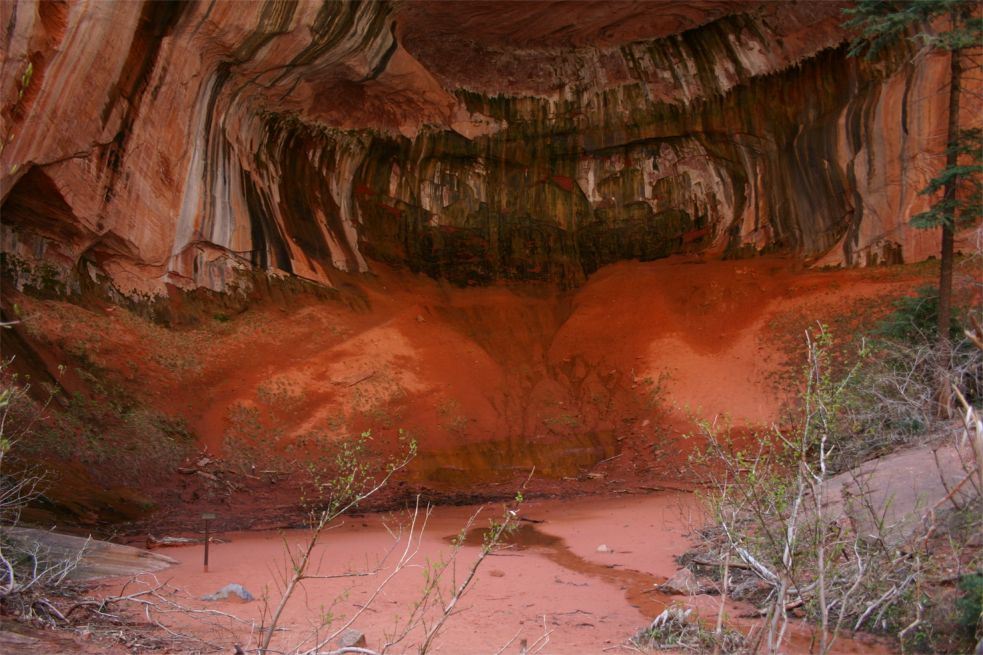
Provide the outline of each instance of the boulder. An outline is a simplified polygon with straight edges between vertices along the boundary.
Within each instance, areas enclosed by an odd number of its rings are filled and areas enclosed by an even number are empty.
[[[702,592],[702,587],[694,573],[686,568],[679,570],[667,581],[658,587],[661,591],[675,595],[695,595]]]
[[[25,550],[39,549],[51,561],[69,560],[78,557],[79,563],[68,576],[72,581],[83,582],[108,577],[132,576],[160,571],[178,563],[174,559],[142,549],[94,539],[62,534],[50,531],[31,528],[4,526],[3,531],[5,537]]]

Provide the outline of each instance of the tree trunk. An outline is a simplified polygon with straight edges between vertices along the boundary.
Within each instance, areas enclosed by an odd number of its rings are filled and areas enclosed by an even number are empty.
[[[947,372],[950,362],[951,345],[949,335],[951,319],[951,309],[953,274],[955,216],[954,211],[942,222],[938,311],[939,367],[938,412],[940,417],[948,418],[951,413],[951,393]],[[947,129],[947,139],[948,149],[945,167],[952,169],[958,164],[958,156],[955,147],[959,139],[959,124],[961,81],[961,53],[958,48],[951,51],[950,68],[949,111]],[[956,197],[958,179],[954,177],[944,185],[943,201],[951,207]],[[951,18],[954,30],[958,26],[959,16],[953,11]]]

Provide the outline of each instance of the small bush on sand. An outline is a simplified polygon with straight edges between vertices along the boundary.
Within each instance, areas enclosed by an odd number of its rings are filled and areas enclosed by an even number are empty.
[[[747,652],[744,636],[734,630],[722,630],[719,634],[704,627],[695,617],[691,618],[692,610],[676,605],[671,605],[654,619],[649,626],[638,631],[629,641],[632,646],[640,650],[680,650],[698,653],[717,653],[721,655],[737,654]]]
[[[936,553],[934,537],[940,521],[932,507],[911,530],[885,522],[885,511],[862,478],[852,476],[853,492],[838,505],[833,502],[832,482],[834,454],[856,437],[856,389],[862,368],[858,363],[841,375],[832,375],[829,354],[831,337],[822,325],[807,338],[808,358],[799,415],[790,424],[739,443],[711,422],[701,425],[707,449],[695,459],[707,485],[706,496],[715,527],[706,531],[710,549],[722,562],[727,557],[753,578],[765,621],[757,637],[769,654],[782,652],[791,615],[805,616],[815,625],[816,653],[828,653],[842,630],[865,630],[895,634],[903,644],[930,624],[926,616],[930,583],[944,585],[943,558],[963,548],[958,542]],[[977,500],[979,492],[971,472],[965,480]],[[854,448],[848,461],[856,463],[865,451]],[[966,504],[978,511],[978,500]]]
[[[926,286],[914,296],[895,300],[894,309],[873,332],[872,338],[863,343],[855,366],[849,375],[842,378],[844,386],[829,438],[832,448],[828,465],[832,471],[842,471],[906,445],[933,439],[949,419],[940,410],[939,386],[940,380],[961,390],[969,403],[978,405],[983,395],[983,354],[962,331],[956,319],[952,320],[950,340],[945,353],[938,339],[935,325],[937,313],[937,290]]]
[[[48,622],[63,618],[49,598],[68,584],[68,576],[78,565],[84,551],[65,557],[55,557],[41,544],[17,538],[14,531],[26,506],[40,495],[43,474],[35,469],[22,467],[11,471],[10,458],[20,439],[30,433],[35,422],[42,417],[44,409],[29,397],[29,385],[23,384],[9,372],[8,362],[0,365],[0,614],[12,615],[21,619]]]

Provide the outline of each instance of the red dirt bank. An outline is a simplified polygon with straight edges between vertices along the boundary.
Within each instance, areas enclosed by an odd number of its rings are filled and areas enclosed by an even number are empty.
[[[194,507],[216,503],[267,526],[297,495],[289,483],[292,462],[314,461],[336,440],[371,428],[375,453],[395,449],[397,427],[419,440],[420,452],[399,490],[424,488],[441,497],[504,494],[535,465],[539,493],[610,491],[682,481],[689,446],[678,437],[691,426],[691,417],[727,416],[738,426],[775,421],[788,389],[775,386],[799,366],[803,330],[822,319],[844,338],[887,306],[886,301],[932,279],[927,266],[823,272],[805,271],[791,258],[766,257],[737,261],[706,260],[693,256],[646,263],[628,262],[605,267],[577,291],[561,295],[547,285],[461,289],[386,268],[373,278],[356,278],[365,302],[356,310],[338,302],[301,299],[288,304],[265,303],[229,319],[220,315],[193,329],[169,330],[150,324],[118,307],[83,307],[10,294],[23,317],[25,335],[48,368],[67,364],[66,388],[88,395],[96,406],[115,393],[166,417],[181,418],[209,457],[204,473],[176,473],[177,464],[150,476],[162,461],[140,462],[120,451],[108,477],[92,466],[99,487],[124,485],[167,508],[157,516],[196,514]]]

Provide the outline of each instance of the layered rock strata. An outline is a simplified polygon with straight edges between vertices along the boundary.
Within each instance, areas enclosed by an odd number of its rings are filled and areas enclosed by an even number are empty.
[[[158,295],[170,288],[234,290],[245,268],[335,285],[338,272],[367,272],[379,260],[461,285],[536,279],[573,287],[606,263],[696,251],[737,256],[784,249],[823,264],[854,265],[923,259],[936,251],[937,234],[910,229],[907,218],[928,204],[918,193],[939,163],[946,112],[946,56],[895,53],[875,64],[847,57],[839,3],[611,3],[369,2],[129,2],[16,0],[0,6],[3,50],[0,65],[0,187],[7,268],[25,283],[43,261],[45,274],[71,286],[96,279],[126,295]]]

